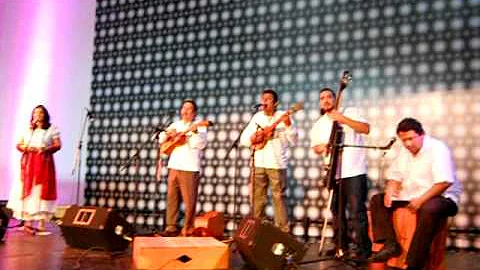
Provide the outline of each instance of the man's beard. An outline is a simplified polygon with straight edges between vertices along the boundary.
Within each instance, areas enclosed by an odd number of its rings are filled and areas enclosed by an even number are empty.
[[[323,115],[333,110],[334,109],[333,106],[328,107],[330,108],[325,109],[321,108],[320,113],[321,111],[321,115]]]

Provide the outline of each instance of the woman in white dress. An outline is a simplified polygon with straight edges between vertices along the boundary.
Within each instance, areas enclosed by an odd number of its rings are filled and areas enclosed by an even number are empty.
[[[13,187],[7,207],[13,210],[13,216],[18,219],[24,221],[24,229],[29,232],[35,234],[43,235],[50,234],[46,230],[46,223],[52,216],[55,209],[55,202],[57,198],[55,169],[53,157],[53,154],[61,148],[61,143],[58,129],[51,125],[49,113],[43,105],[38,105],[33,109],[30,122],[29,128],[24,131],[17,144],[16,147],[22,154],[20,180]]]

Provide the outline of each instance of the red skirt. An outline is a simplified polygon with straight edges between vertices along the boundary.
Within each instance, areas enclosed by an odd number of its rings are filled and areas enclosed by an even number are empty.
[[[56,185],[55,167],[54,165],[53,154],[49,153],[45,153],[27,152],[22,155],[21,162],[21,176],[23,184],[23,188],[22,199],[28,197],[31,193],[34,186],[41,185],[41,195],[40,199],[45,200],[57,200]]]

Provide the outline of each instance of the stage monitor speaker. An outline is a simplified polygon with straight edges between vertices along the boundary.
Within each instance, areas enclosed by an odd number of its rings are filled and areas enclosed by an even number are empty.
[[[121,251],[127,248],[131,240],[130,236],[133,234],[133,227],[126,220],[119,216],[118,212],[112,209],[89,206],[82,207],[73,205],[66,210],[65,214],[59,223],[62,233],[67,244],[72,247],[81,248],[102,248],[108,251]]]
[[[10,209],[6,208],[7,203],[8,202],[3,200],[1,201],[0,202],[0,241],[2,241],[8,227],[10,217],[12,216],[12,212]]]
[[[306,252],[306,248],[303,244],[299,242],[291,235],[282,231],[273,225],[267,222],[263,222],[259,219],[251,218],[244,218],[241,222],[234,236],[235,243],[243,258],[247,263],[259,269],[284,269],[290,263],[297,263],[302,259]]]
[[[195,218],[194,223],[195,230],[193,231],[193,235],[201,237],[202,236],[211,236],[217,239],[222,239],[224,234],[224,223],[225,225],[223,213],[214,211],[210,211]]]

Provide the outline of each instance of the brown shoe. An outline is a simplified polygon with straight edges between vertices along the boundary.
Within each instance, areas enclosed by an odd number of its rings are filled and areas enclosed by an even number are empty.
[[[24,231],[29,234],[34,235],[36,234],[37,230],[33,227],[26,225],[24,225]]]
[[[163,231],[161,232],[160,232],[157,234],[163,237],[175,237],[179,235],[179,231]]]

